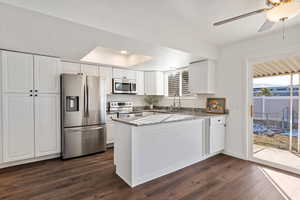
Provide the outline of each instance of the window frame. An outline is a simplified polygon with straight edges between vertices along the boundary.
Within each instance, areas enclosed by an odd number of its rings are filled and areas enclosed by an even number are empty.
[[[189,71],[189,69],[187,68],[181,68],[179,69],[167,71],[165,73],[165,85],[166,83],[165,97],[169,99],[174,99],[174,96],[169,96],[168,80],[168,76],[173,73],[174,75],[174,73],[178,73],[178,72],[180,73],[179,78],[179,90],[180,98],[183,99],[196,99],[198,95],[191,93],[187,95],[183,95],[182,92],[182,73],[185,71]]]

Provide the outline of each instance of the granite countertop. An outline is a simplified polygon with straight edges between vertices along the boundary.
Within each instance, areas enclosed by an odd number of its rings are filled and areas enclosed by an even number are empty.
[[[157,124],[162,123],[178,122],[181,121],[193,120],[201,118],[208,118],[218,116],[225,116],[229,114],[225,113],[227,114],[217,114],[207,113],[202,109],[192,109],[188,108],[188,109],[184,108],[180,110],[175,111],[171,111],[168,109],[161,108],[155,109],[135,108],[134,111],[128,113],[132,114],[136,113],[137,114],[141,113],[141,116],[137,116],[128,118],[112,118],[112,120],[136,126],[141,126]],[[148,113],[152,113],[154,114],[145,115],[144,113]]]
[[[112,120],[123,123],[135,126],[140,126],[153,125],[157,124],[174,122],[185,121],[199,119],[204,117],[201,117],[193,115],[174,114],[160,113],[156,113],[156,114],[145,116],[136,117],[126,118],[112,118]]]

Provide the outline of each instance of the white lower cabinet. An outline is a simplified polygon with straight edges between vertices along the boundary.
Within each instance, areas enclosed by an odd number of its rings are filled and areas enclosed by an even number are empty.
[[[3,161],[6,162],[18,161],[28,159],[60,153],[60,115],[59,117],[60,109],[60,99],[58,94],[39,94],[35,96],[31,94],[4,94],[3,103],[3,147],[4,157]]]
[[[111,144],[114,143],[113,131],[113,127],[115,125],[112,123],[107,123],[106,126],[107,130],[106,131],[107,138],[106,142],[107,144]]]
[[[114,143],[114,120],[113,122],[112,118],[117,118],[117,114],[107,114],[106,132],[106,142],[107,144],[111,144]]]
[[[33,97],[28,94],[5,94],[3,97],[3,146],[3,150],[4,156],[3,161],[6,162],[21,160],[26,159],[33,158],[35,154],[34,141],[34,104]]]
[[[218,117],[213,117],[211,118],[210,133],[210,153],[215,153],[224,150],[225,146],[225,141],[226,123],[226,117],[224,116],[216,116]]]
[[[0,138],[3,157],[2,161],[9,165],[23,162],[24,160],[31,161],[38,159],[42,156],[55,155],[60,152],[60,99],[59,94],[60,90],[59,77],[61,73],[61,66],[60,59],[57,58],[10,52],[0,52],[0,60],[4,60],[0,64],[0,76],[3,81],[0,87],[2,100],[1,105],[2,113],[0,112],[2,120],[2,143]]]
[[[60,133],[60,99],[58,94],[39,94],[35,99],[35,156],[42,156],[54,154],[60,152],[60,138],[61,140]]]

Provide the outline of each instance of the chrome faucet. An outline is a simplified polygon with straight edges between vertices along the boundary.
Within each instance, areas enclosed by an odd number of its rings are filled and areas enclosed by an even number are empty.
[[[171,112],[174,111],[179,111],[181,108],[181,99],[180,95],[175,94],[173,98],[173,103],[170,107]],[[176,105],[176,96],[178,96],[178,105]]]

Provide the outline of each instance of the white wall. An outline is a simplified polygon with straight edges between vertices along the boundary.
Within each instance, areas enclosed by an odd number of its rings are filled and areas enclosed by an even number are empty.
[[[108,95],[107,98],[107,102],[112,101],[129,101],[133,102],[133,105],[136,106],[145,106],[144,99],[143,101],[144,97],[145,96],[131,95],[126,95],[122,94],[118,95],[117,94],[115,95]]]
[[[200,108],[205,108],[206,106],[206,98],[210,97],[212,95],[199,95],[193,98],[189,98],[191,97],[186,98],[182,97],[181,100],[181,106],[183,107]],[[165,97],[160,101],[159,105],[162,106],[168,106],[173,105],[174,99],[175,98],[169,97]],[[176,98],[176,103],[178,106],[178,98]]]
[[[249,106],[248,97],[248,71],[247,60],[256,61],[262,58],[269,58],[285,54],[289,55],[298,51],[300,54],[300,26],[295,27],[291,27],[287,29],[286,38],[283,42],[282,36],[282,32],[279,32],[267,35],[254,39],[241,42],[222,48],[216,71],[217,75],[217,95],[227,97],[227,105],[230,113],[229,116],[226,143],[226,152],[235,156],[243,158],[247,158],[247,149],[248,151],[247,142],[247,131],[249,119],[248,112],[248,104]]]
[[[144,96],[132,95],[108,95],[107,99],[108,103],[110,101],[129,101],[133,102],[134,106],[143,106],[147,105],[144,102]],[[211,96],[209,95],[198,95],[197,97],[193,98],[182,98],[181,101],[181,105],[182,107],[201,108],[205,108],[206,106],[206,98]],[[162,97],[159,103],[159,106],[168,106],[173,105],[173,98],[166,97]],[[178,106],[178,98],[176,98],[176,103]]]

